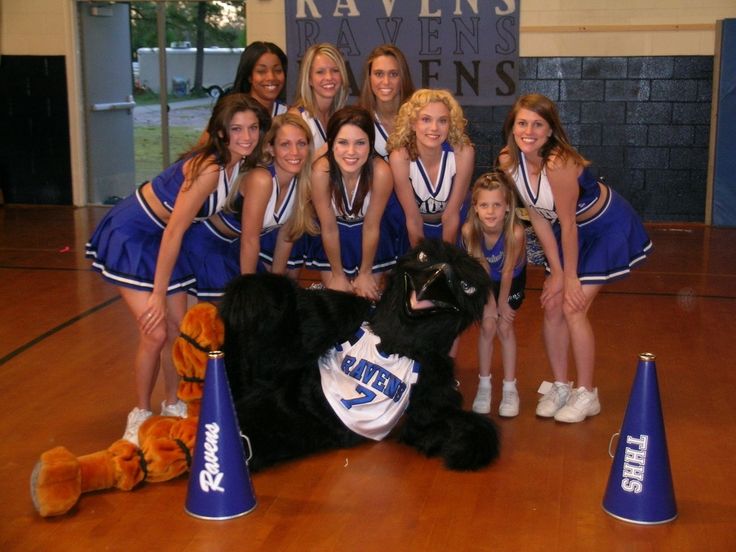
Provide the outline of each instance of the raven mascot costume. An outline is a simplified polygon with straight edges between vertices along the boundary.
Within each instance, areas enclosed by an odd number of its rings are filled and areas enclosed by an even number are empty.
[[[350,294],[328,290],[302,289],[286,277],[269,274],[239,276],[228,288],[219,312],[225,327],[224,359],[241,431],[250,439],[253,455],[248,465],[254,470],[321,451],[353,446],[368,439],[381,440],[394,429],[398,440],[431,457],[440,456],[449,469],[474,471],[487,465],[498,456],[499,440],[495,424],[487,417],[464,410],[449,352],[460,333],[481,316],[490,291],[490,280],[484,268],[464,251],[445,242],[425,240],[400,259],[388,280],[383,295],[376,304]]]

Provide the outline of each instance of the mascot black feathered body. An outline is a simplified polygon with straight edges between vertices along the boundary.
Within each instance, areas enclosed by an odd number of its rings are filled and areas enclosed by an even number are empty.
[[[325,290],[304,290],[285,277],[268,274],[241,276],[229,286],[220,309],[225,326],[225,362],[241,431],[250,438],[253,454],[249,467],[254,470],[321,451],[353,446],[368,439],[381,440],[395,427],[398,440],[430,456],[440,456],[449,469],[474,470],[485,466],[498,456],[499,442],[496,428],[490,418],[464,410],[449,352],[456,337],[473,322],[480,320],[490,289],[490,279],[481,265],[460,249],[440,241],[425,240],[399,260],[377,305],[351,294]]]

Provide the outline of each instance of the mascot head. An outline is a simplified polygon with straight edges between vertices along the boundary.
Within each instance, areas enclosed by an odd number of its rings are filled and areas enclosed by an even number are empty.
[[[455,338],[472,323],[481,319],[485,304],[489,296],[491,283],[488,274],[482,265],[460,248],[438,240],[424,240],[400,259],[388,281],[385,291],[377,306],[371,324],[373,331],[381,337],[382,347],[386,352],[417,356],[419,348],[439,350],[445,353],[450,349]]]

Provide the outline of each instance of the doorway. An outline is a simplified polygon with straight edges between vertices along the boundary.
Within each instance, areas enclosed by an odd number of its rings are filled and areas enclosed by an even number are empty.
[[[206,2],[202,0],[187,0],[183,2],[143,1],[91,3],[79,0],[77,6],[79,22],[87,142],[88,202],[100,204],[113,204],[130,193],[141,183],[153,178],[173,161],[196,144],[204,130],[216,97],[233,83],[244,41],[243,20],[240,16],[240,29],[217,32],[219,22],[227,20],[220,12],[234,2]],[[197,15],[207,14],[207,25],[217,30],[203,33]],[[195,48],[196,42],[205,47]]]
[[[133,126],[133,110],[136,104],[133,98],[132,79],[130,21],[130,5],[126,3],[97,4],[79,3],[77,7],[81,51],[86,142],[88,201],[94,204],[113,204],[132,193],[135,187],[135,172]]]

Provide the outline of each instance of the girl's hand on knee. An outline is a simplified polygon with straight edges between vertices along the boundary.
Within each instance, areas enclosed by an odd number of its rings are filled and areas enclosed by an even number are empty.
[[[577,277],[573,278],[568,278],[565,280],[564,293],[564,301],[568,308],[574,311],[580,311],[585,308],[587,300],[585,294],[583,293],[582,286],[579,279]]]
[[[546,278],[543,284],[543,289],[540,297],[541,303],[543,307],[562,292],[564,287],[564,282],[561,274],[552,273],[551,275]]]
[[[503,320],[504,321],[510,324],[512,324],[514,320],[517,312],[506,303],[505,305],[501,305],[499,309],[499,321]]]
[[[138,318],[138,322],[141,329],[144,334],[149,334],[158,324],[166,321],[166,300],[165,296],[161,297],[156,294],[151,294],[148,300],[147,307]]]

